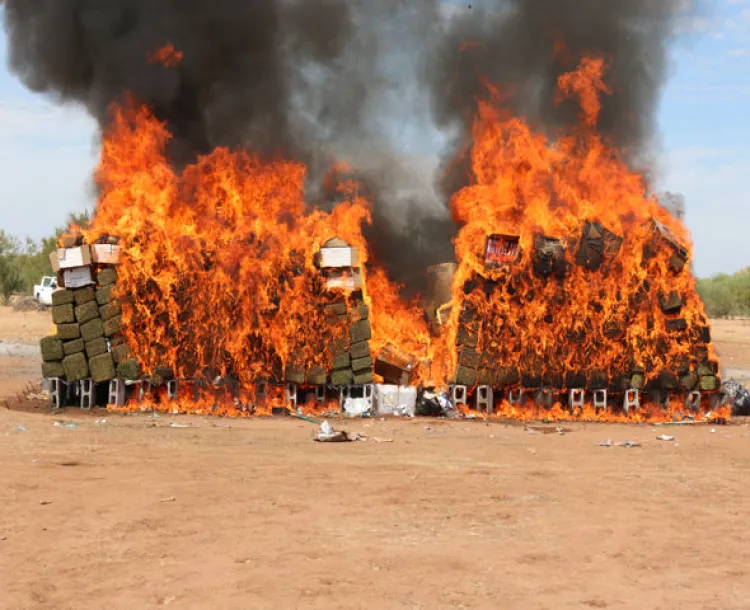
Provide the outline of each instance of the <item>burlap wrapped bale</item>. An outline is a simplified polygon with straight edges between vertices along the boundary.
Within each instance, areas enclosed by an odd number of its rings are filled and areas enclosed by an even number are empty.
[[[43,361],[47,362],[62,361],[64,356],[63,343],[57,336],[47,336],[40,340],[40,348]]]
[[[104,322],[104,333],[107,337],[111,337],[115,335],[122,330],[123,326],[122,321],[122,316],[116,316],[105,321]]]
[[[100,317],[105,321],[115,317],[122,313],[122,309],[121,304],[117,301],[113,301],[105,305],[100,307],[99,311],[100,313]]]
[[[362,342],[354,343],[351,347],[351,357],[354,359],[358,359],[370,356],[371,355],[369,341],[364,341]]]
[[[52,322],[59,325],[62,324],[68,324],[76,322],[74,308],[72,304],[53,306],[51,310],[52,312]]]
[[[129,345],[124,343],[120,343],[112,348],[112,352],[115,363],[119,364],[131,358],[132,356],[132,352]]]
[[[54,306],[72,304],[74,301],[74,294],[72,290],[60,289],[52,292],[52,305]]]
[[[85,343],[83,339],[79,338],[71,341],[67,341],[63,343],[64,356],[68,356],[77,353],[84,352],[85,348]]]
[[[112,295],[113,285],[109,285],[99,288],[96,292],[96,299],[99,305],[101,306],[105,305],[115,299]]]
[[[97,274],[97,281],[100,286],[107,286],[115,284],[118,278],[117,270],[113,267],[107,267],[99,270]]]
[[[77,353],[64,358],[63,363],[66,378],[70,382],[76,381],[87,378],[89,375],[89,370],[87,361],[85,355],[82,353]]]
[[[89,342],[85,343],[85,349],[87,357],[91,359],[102,354],[107,352],[108,348],[106,338],[100,337]]]
[[[344,370],[333,371],[331,378],[331,383],[334,385],[347,385],[351,383],[353,379],[353,374],[351,369],[342,369]]]
[[[75,312],[76,320],[82,324],[99,317],[99,307],[96,301],[89,301],[76,307]]]
[[[75,305],[79,306],[85,303],[90,302],[95,300],[96,294],[95,288],[92,286],[87,286],[74,290]]]
[[[42,374],[44,378],[58,378],[65,379],[65,369],[61,361],[55,361],[51,362],[42,362]]]
[[[373,383],[374,379],[372,371],[363,371],[358,373],[354,374],[353,382],[355,385],[359,385]]]
[[[131,359],[118,363],[116,368],[117,376],[127,380],[135,380],[140,379],[141,373],[137,360],[133,359]]]
[[[57,336],[62,340],[71,340],[78,339],[81,335],[80,325],[76,323],[71,324],[61,324],[57,325]]]
[[[84,340],[87,343],[97,338],[104,336],[104,326],[102,321],[100,318],[96,318],[81,325],[80,330],[81,336]]]
[[[114,362],[110,353],[106,352],[89,359],[89,365],[90,373],[93,380],[98,383],[104,382],[110,380],[115,377],[116,373]]]

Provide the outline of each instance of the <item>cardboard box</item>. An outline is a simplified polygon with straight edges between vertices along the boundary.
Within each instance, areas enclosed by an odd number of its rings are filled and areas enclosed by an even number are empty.
[[[90,246],[91,256],[94,263],[103,264],[109,264],[114,265],[119,264],[119,259],[121,250],[119,246],[108,244],[94,244]]]
[[[320,252],[320,264],[321,268],[338,268],[359,267],[358,249],[351,247],[323,247]]]
[[[358,269],[354,269],[350,271],[348,269],[330,273],[326,278],[326,285],[327,289],[335,289],[354,290],[363,286],[361,271]]]
[[[78,288],[95,284],[91,268],[87,266],[68,269],[64,269],[61,271],[63,286],[67,288]]]
[[[58,248],[56,252],[57,270],[55,267],[52,256],[50,256],[50,261],[53,265],[55,271],[62,269],[72,269],[86,266],[92,263],[90,248],[87,244],[76,248]]]

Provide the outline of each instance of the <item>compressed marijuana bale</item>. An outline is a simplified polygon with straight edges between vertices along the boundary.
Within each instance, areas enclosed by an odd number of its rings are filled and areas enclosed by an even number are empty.
[[[367,341],[371,338],[371,326],[369,320],[364,320],[353,323],[350,327],[350,336],[352,344]]]
[[[136,380],[140,378],[141,372],[137,360],[133,359],[131,359],[118,363],[116,370],[117,376],[127,380]]]
[[[102,337],[99,337],[85,344],[85,349],[87,357],[90,359],[105,353],[108,351],[108,347],[106,339]]]
[[[88,364],[85,356],[82,352],[65,357],[62,362],[67,380],[70,382],[81,380],[87,378],[89,374]]]
[[[119,315],[122,313],[122,309],[121,304],[117,301],[113,301],[105,305],[100,307],[99,312],[102,319],[106,321]]]
[[[102,320],[98,317],[87,322],[80,327],[80,333],[86,343],[90,342],[97,338],[104,336],[104,326]]]
[[[78,339],[81,335],[81,329],[79,324],[74,323],[72,324],[61,324],[57,325],[57,335],[59,339],[64,340],[71,340]]]
[[[90,373],[93,380],[98,383],[104,382],[110,380],[115,377],[116,372],[114,362],[110,353],[106,352],[89,359],[89,365]]]
[[[80,305],[75,308],[75,316],[77,321],[82,324],[99,317],[99,307],[96,301],[89,301]]]
[[[131,358],[132,356],[132,351],[130,348],[130,346],[124,343],[121,343],[112,347],[112,353],[115,363],[119,364]]]
[[[40,340],[40,348],[43,361],[46,362],[62,361],[64,356],[63,343],[57,336],[48,336]]]
[[[350,367],[351,361],[349,353],[342,353],[337,355],[333,359],[333,369],[344,369]]]
[[[72,304],[74,303],[74,292],[71,290],[60,289],[52,292],[52,305],[54,306]]]
[[[65,369],[61,361],[53,361],[49,362],[42,362],[42,373],[43,377],[48,378],[65,378]]]
[[[67,341],[63,343],[64,356],[68,356],[77,353],[83,352],[85,348],[85,343],[83,339],[79,338],[71,341]]]
[[[113,285],[109,285],[99,288],[96,292],[96,299],[99,305],[101,306],[105,305],[114,299],[113,294],[112,296]]]
[[[313,367],[307,372],[306,379],[306,383],[312,385],[322,385],[326,383],[327,374],[325,368],[321,367]]]
[[[356,373],[353,380],[355,385],[367,384],[372,383],[374,379],[372,371],[361,371],[363,372]]]
[[[107,337],[111,337],[121,331],[123,327],[122,322],[122,316],[116,316],[105,321],[104,322],[104,333]]]
[[[90,302],[95,300],[96,294],[95,290],[93,286],[85,286],[87,287],[80,288],[73,291],[76,306],[79,306],[85,303]]]
[[[72,304],[67,304],[65,305],[60,305],[52,307],[52,321],[56,324],[67,324],[76,322],[74,308]]]
[[[117,281],[118,277],[117,270],[113,267],[105,267],[107,268],[100,269],[97,274],[97,280],[99,285],[103,287],[108,286],[113,284]]]
[[[349,369],[345,369],[343,370],[333,371],[331,378],[331,383],[337,386],[342,385],[346,385],[350,384],[353,378],[353,372]]]
[[[372,369],[373,359],[369,356],[353,360],[352,359],[351,367],[355,374],[361,371],[364,371]]]
[[[365,341],[354,343],[351,347],[351,356],[353,359],[357,359],[366,357],[370,356],[370,349],[369,342]]]

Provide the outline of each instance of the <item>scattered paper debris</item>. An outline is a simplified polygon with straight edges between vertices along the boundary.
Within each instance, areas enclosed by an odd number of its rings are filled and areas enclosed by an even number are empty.
[[[372,437],[372,440],[377,443],[390,443],[394,442],[393,439],[385,439],[377,437]]]
[[[171,503],[176,501],[176,499],[174,496],[170,496],[162,499],[161,500],[162,503]]]
[[[44,506],[52,504],[52,501],[46,500],[44,500],[40,502],[40,505]]]
[[[171,428],[185,428],[200,427],[198,426],[193,426],[189,424],[181,424],[173,422],[171,422],[169,426]]]
[[[666,434],[662,434],[658,436],[657,435],[657,440],[670,442],[676,440],[676,436],[664,435]]]
[[[18,425],[17,427],[17,431],[22,432],[26,432],[27,430],[27,428],[23,425]]]
[[[314,438],[315,441],[322,442],[345,442],[364,441],[368,438],[358,433],[351,434],[344,431],[335,431],[328,421],[324,421],[320,426],[319,432]]]
[[[628,440],[624,441],[620,441],[615,444],[619,446],[627,448],[631,448],[640,447],[641,445],[640,443],[633,441]]]
[[[105,418],[100,418],[95,421],[95,424],[99,426],[103,426],[107,424],[108,422],[109,421]]]
[[[53,426],[58,427],[62,427],[70,429],[74,429],[77,428],[77,424],[73,423],[67,423],[61,420],[57,420],[53,422]]]
[[[612,447],[613,445],[612,441],[610,440],[605,440],[607,441],[602,441],[598,443],[599,446],[604,447]]]

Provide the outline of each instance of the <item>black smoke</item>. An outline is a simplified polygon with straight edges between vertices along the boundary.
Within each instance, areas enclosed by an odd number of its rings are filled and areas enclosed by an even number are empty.
[[[448,196],[467,183],[466,149],[470,146],[470,132],[477,99],[486,95],[485,82],[509,86],[504,104],[515,115],[526,117],[534,128],[553,134],[555,130],[577,124],[578,107],[575,101],[555,105],[555,88],[559,75],[574,69],[584,55],[603,56],[610,67],[606,79],[613,89],[611,96],[604,96],[598,128],[634,167],[638,167],[654,143],[656,115],[662,90],[668,75],[669,48],[685,18],[688,3],[675,0],[480,0],[471,7],[453,5],[453,16],[436,52],[426,62],[425,79],[432,93],[433,115],[437,126],[453,132],[453,139],[446,158],[448,170],[439,177],[443,193]]]
[[[515,85],[507,109],[527,117],[537,129],[552,130],[576,122],[576,104],[553,104],[556,77],[573,68],[585,53],[604,54],[610,63],[613,95],[605,99],[599,127],[634,165],[643,155],[653,138],[656,105],[667,74],[668,47],[675,33],[677,0],[487,0],[468,6],[434,0],[5,0],[5,24],[10,46],[10,67],[29,88],[65,103],[81,104],[106,128],[111,104],[129,94],[152,107],[175,135],[169,153],[178,168],[218,146],[246,147],[259,155],[280,155],[306,163],[310,172],[308,200],[324,208],[336,203],[320,185],[332,162],[349,161],[374,204],[373,225],[366,230],[376,256],[397,280],[416,286],[425,266],[451,259],[454,228],[448,210],[449,196],[468,181],[465,160],[477,98],[485,95],[483,81]],[[437,156],[437,150],[425,151],[440,129],[450,139],[436,187],[425,175],[423,159]],[[179,65],[167,67],[146,58],[168,43],[184,54]]]

